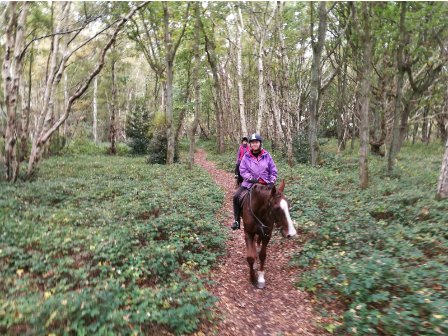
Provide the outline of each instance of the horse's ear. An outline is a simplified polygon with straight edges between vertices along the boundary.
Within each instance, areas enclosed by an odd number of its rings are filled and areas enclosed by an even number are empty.
[[[274,186],[271,191],[271,197],[273,198],[276,194],[276,187]]]
[[[283,192],[283,191],[285,187],[285,182],[283,178],[282,180],[279,187],[278,186],[278,191]]]

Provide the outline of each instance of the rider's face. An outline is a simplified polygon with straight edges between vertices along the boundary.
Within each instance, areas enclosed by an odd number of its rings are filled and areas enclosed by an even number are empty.
[[[244,140],[242,143],[244,144],[242,145],[246,145],[247,143],[248,142]]]
[[[260,141],[256,140],[250,142],[250,147],[252,151],[258,151],[260,148]]]

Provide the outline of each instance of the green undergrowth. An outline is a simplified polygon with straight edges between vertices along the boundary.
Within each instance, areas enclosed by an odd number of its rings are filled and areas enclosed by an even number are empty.
[[[392,173],[387,172],[387,158],[369,156],[369,176],[370,186],[364,190],[359,187],[359,166],[358,147],[342,151],[336,160],[337,145],[334,139],[325,145],[322,156],[326,163],[319,167],[299,164],[290,169],[281,155],[273,154],[279,173],[279,179],[286,178],[285,193],[291,203],[291,216],[299,225],[298,250],[291,260],[291,265],[298,266],[296,286],[316,294],[318,308],[323,316],[332,316],[334,324],[322,326],[333,333],[365,335],[381,334],[386,335],[440,335],[448,332],[448,201],[435,201],[436,186],[443,154],[443,146],[438,143],[424,144],[404,144],[396,162],[396,170]],[[217,155],[210,151],[209,158],[228,171],[233,171],[236,154],[229,150],[225,155]],[[202,148],[214,149],[214,143],[201,143]],[[337,312],[341,304],[345,311],[342,316]]]
[[[41,335],[55,334],[108,335],[154,334],[161,327],[170,329],[178,334],[193,332],[202,318],[210,318],[209,309],[216,299],[203,288],[210,269],[224,250],[225,233],[217,224],[216,215],[223,201],[223,193],[200,168],[190,171],[183,165],[164,166],[146,164],[144,158],[72,155],[67,157],[54,157],[44,161],[38,180],[30,183],[0,184],[0,329],[1,334],[27,333]]]
[[[362,191],[358,186],[359,180],[358,157],[355,151],[346,151],[337,160],[328,158],[325,167],[297,166],[287,172],[288,192],[292,205],[292,216],[300,224],[303,247],[293,258],[292,263],[301,267],[301,272],[298,276],[297,286],[315,293],[320,302],[339,300],[347,307],[342,317],[334,316],[339,332],[363,335],[377,334],[396,335],[438,335],[448,331],[448,266],[447,262],[448,242],[448,201],[437,202],[434,198],[444,147],[434,143],[430,146],[405,144],[397,160],[395,173],[389,174],[386,169],[387,158],[369,156],[370,187]],[[337,326],[329,325],[326,330],[332,330]]]

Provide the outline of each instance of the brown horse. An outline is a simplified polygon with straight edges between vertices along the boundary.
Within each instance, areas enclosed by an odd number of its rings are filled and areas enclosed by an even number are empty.
[[[285,183],[283,178],[278,188],[264,186],[259,184],[255,184],[246,198],[243,204],[243,217],[245,238],[247,249],[247,260],[249,264],[251,282],[256,283],[258,288],[265,288],[264,269],[264,264],[266,257],[266,248],[270,240],[275,224],[279,228],[284,238],[292,238],[297,232],[293,225],[289,212],[289,204],[283,193]],[[257,252],[260,262],[260,267],[257,278],[254,270],[258,268],[256,262],[257,256]],[[258,248],[255,247],[255,236],[258,235],[257,243]],[[261,242],[261,249],[259,247]]]

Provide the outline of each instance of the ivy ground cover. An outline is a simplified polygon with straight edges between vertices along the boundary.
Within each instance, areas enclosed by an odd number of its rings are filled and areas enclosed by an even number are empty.
[[[448,201],[434,201],[436,185],[441,163],[443,148],[438,143],[430,146],[405,144],[399,156],[394,174],[387,174],[385,158],[369,156],[370,186],[365,191],[358,187],[359,180],[358,157],[349,151],[337,160],[327,158],[326,164],[319,168],[300,165],[288,171],[286,176],[289,181],[288,192],[292,205],[292,215],[301,228],[303,245],[291,262],[302,267],[296,284],[302,288],[316,293],[321,303],[337,300],[343,303],[346,309],[342,316],[335,316],[337,325],[326,326],[329,331],[338,330],[344,334],[370,335],[374,334],[397,335],[439,335],[448,332],[448,229]]]
[[[122,335],[155,334],[161,325],[177,333],[188,333],[195,329],[201,318],[205,318],[215,299],[204,289],[207,273],[223,250],[225,234],[218,226],[216,216],[223,200],[223,192],[211,182],[208,174],[199,168],[189,172],[184,165],[164,166],[146,164],[144,158],[93,156],[71,156],[44,161],[38,181],[30,183],[0,184],[0,334],[27,333],[41,335],[57,334],[100,335]]]

